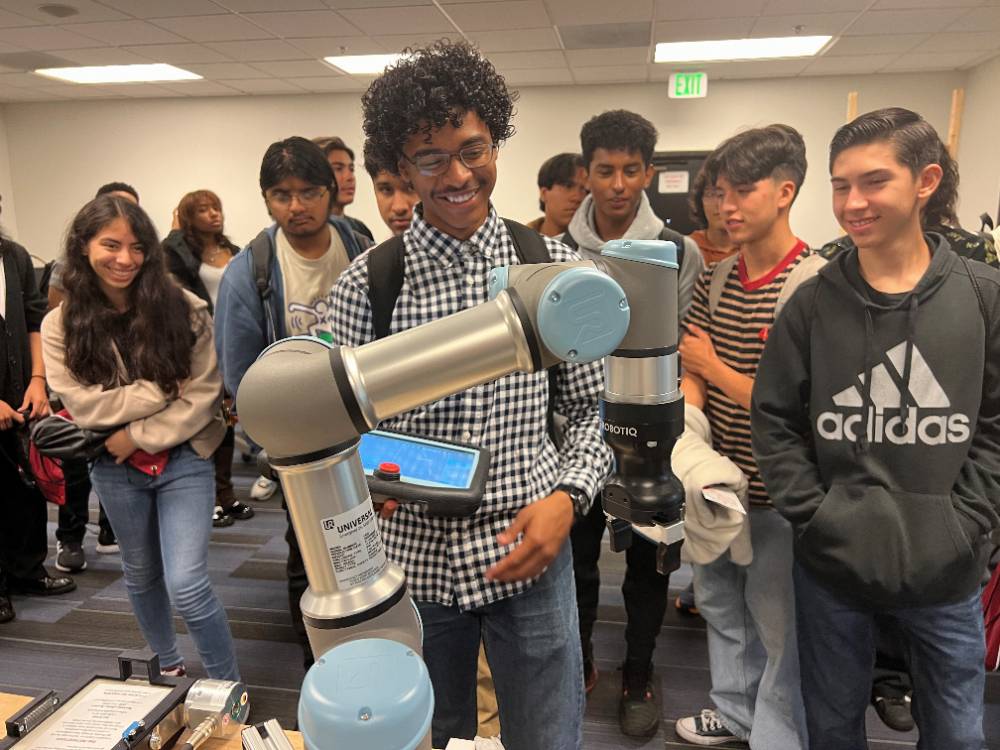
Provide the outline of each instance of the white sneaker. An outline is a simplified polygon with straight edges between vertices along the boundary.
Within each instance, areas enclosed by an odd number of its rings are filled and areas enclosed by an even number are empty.
[[[698,716],[685,717],[677,720],[675,724],[676,734],[683,739],[696,745],[705,746],[714,746],[732,742],[741,742],[722,723],[716,711],[709,709],[703,709]]]
[[[268,499],[274,495],[278,487],[278,483],[263,476],[259,476],[253,485],[250,492],[250,497],[255,500],[259,501],[263,501]]]

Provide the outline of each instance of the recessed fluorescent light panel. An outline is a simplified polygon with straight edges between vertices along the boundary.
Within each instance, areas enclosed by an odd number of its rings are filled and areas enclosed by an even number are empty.
[[[132,64],[130,65],[88,66],[38,69],[33,72],[40,75],[59,80],[83,84],[98,84],[176,81],[201,79],[202,76],[168,64]]]
[[[771,59],[814,56],[831,40],[832,36],[802,36],[699,41],[695,42],[677,42],[657,43],[655,50],[654,62],[659,63],[700,62],[758,59]]]
[[[367,55],[332,56],[323,58],[325,62],[347,74],[360,75],[377,75],[382,73],[386,67],[394,64],[403,58],[403,54],[371,54]]]

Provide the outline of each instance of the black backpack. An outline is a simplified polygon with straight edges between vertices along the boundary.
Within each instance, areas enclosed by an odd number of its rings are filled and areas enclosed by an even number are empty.
[[[391,319],[403,284],[405,247],[402,235],[397,235],[369,250],[366,258],[369,284],[368,296],[372,313],[372,323],[375,340],[389,336]],[[523,264],[550,263],[552,259],[544,240],[539,233],[515,221],[503,219],[513,244],[519,262]],[[556,440],[554,406],[557,387],[556,364],[548,369],[549,389],[549,399],[547,413],[547,426],[550,437]]]

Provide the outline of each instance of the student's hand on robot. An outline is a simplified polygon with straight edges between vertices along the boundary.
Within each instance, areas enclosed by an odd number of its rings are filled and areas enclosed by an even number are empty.
[[[375,502],[374,507],[380,518],[385,519],[390,518],[399,506],[399,502],[394,499],[388,498],[383,502]]]
[[[711,374],[713,370],[720,362],[709,334],[696,325],[690,324],[686,326],[688,333],[681,338],[679,347],[683,369],[708,381],[712,380]]]
[[[26,414],[28,419],[37,419],[46,416],[50,414],[50,407],[48,399],[45,380],[39,376],[32,378],[25,392],[24,399],[18,411],[22,414]]]
[[[127,428],[121,428],[112,434],[105,442],[105,446],[108,452],[114,457],[117,464],[125,462],[138,448],[132,439]]]
[[[4,401],[0,400],[0,430],[6,430],[10,429],[16,425],[23,425],[25,420],[24,416]]]
[[[569,533],[574,519],[574,506],[570,495],[563,490],[557,491],[523,508],[515,518],[512,524],[497,537],[499,543],[505,546],[515,544],[519,535],[523,535],[519,544],[504,558],[486,572],[486,578],[491,581],[510,582],[530,579],[542,574],[558,553]]]

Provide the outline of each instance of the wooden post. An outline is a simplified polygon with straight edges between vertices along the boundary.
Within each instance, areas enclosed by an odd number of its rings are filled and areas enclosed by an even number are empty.
[[[947,142],[947,146],[949,154],[952,158],[957,160],[958,152],[959,139],[961,128],[964,105],[964,99],[965,95],[964,88],[958,88],[953,90]]]
[[[847,114],[846,122],[852,122],[858,115],[858,91],[852,91],[848,93]]]

